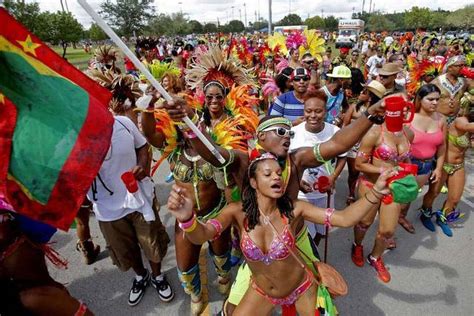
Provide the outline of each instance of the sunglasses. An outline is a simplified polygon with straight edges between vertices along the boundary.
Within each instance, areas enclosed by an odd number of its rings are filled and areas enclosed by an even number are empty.
[[[206,101],[210,102],[214,99],[215,99],[219,102],[223,100],[225,98],[221,95],[207,95],[205,96],[206,100]]]
[[[281,127],[272,127],[274,128],[269,128],[264,131],[275,131],[278,136],[280,137],[284,137],[288,136],[291,138],[293,138],[295,134],[295,132],[290,129],[288,129]]]
[[[380,78],[386,79],[392,76],[390,75],[380,75]]]
[[[305,81],[305,82],[310,80],[310,77],[308,76],[297,76],[293,78],[293,82],[294,81],[298,82],[302,80]]]
[[[314,62],[314,60],[303,60],[302,62],[306,64],[313,64]]]

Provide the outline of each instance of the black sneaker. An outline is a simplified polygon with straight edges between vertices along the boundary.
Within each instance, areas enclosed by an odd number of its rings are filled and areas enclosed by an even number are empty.
[[[151,282],[152,286],[156,289],[161,300],[165,302],[170,302],[174,297],[174,293],[170,285],[163,274],[162,274],[153,279],[152,277]]]
[[[150,275],[148,271],[145,277],[136,276],[134,280],[133,281],[133,285],[130,291],[129,296],[128,304],[131,306],[134,306],[138,304],[141,300],[150,281]]]

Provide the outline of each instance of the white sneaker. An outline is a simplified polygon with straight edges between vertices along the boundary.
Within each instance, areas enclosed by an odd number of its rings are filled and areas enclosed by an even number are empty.
[[[138,304],[141,300],[145,292],[145,290],[149,283],[151,277],[147,269],[147,273],[145,277],[140,276],[136,276],[134,280],[133,281],[133,285],[130,291],[129,296],[128,303],[130,306],[134,306]]]
[[[151,283],[152,285],[157,291],[160,298],[163,302],[170,302],[174,297],[174,293],[170,285],[163,274],[162,274],[153,279],[151,279]]]

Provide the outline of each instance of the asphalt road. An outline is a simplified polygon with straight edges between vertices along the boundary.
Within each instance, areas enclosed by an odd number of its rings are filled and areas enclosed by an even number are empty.
[[[349,286],[349,293],[346,297],[337,299],[336,304],[341,315],[474,315],[474,271],[473,250],[474,222],[471,218],[471,211],[474,204],[474,156],[471,151],[467,164],[467,181],[463,198],[459,208],[466,214],[463,220],[454,231],[454,237],[450,238],[444,235],[438,227],[435,234],[426,230],[418,219],[416,209],[421,205],[420,196],[412,205],[408,217],[416,226],[416,234],[409,234],[399,226],[396,233],[398,247],[394,250],[386,253],[384,259],[392,275],[392,281],[387,285],[377,280],[374,269],[367,265],[361,268],[355,267],[350,258],[350,249],[352,241],[352,229],[334,229],[330,232],[328,261],[336,267],[345,278]],[[113,266],[105,250],[101,252],[98,262],[88,267],[81,262],[81,256],[75,249],[75,230],[71,230],[67,233],[61,232],[56,234],[53,240],[55,249],[70,261],[68,270],[50,269],[52,276],[60,282],[64,283],[72,294],[86,303],[96,315],[189,315],[189,299],[181,289],[177,276],[173,243],[171,243],[166,257],[163,263],[164,270],[175,291],[175,299],[169,303],[161,303],[153,287],[149,287],[142,301],[135,307],[129,307],[127,303],[128,294],[134,274],[130,271],[123,273]],[[217,291],[215,284],[216,276],[213,268],[207,259],[208,273],[209,305],[204,314],[213,316],[219,311],[223,298]],[[163,182],[169,171],[167,164],[163,164],[156,176],[157,192],[160,203],[164,206],[171,185]],[[345,170],[337,184],[336,208],[343,208],[347,191],[346,179],[347,173]],[[173,220],[166,207],[162,206],[160,216],[169,234],[173,236]],[[90,222],[94,240],[105,249],[105,244],[95,219],[92,215]],[[370,250],[373,244],[376,225],[372,225],[364,242],[366,253]],[[447,195],[439,195],[435,206],[440,206]],[[202,260],[206,257],[203,251]]]

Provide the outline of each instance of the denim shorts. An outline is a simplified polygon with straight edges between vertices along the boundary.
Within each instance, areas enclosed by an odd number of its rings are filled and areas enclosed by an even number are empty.
[[[434,165],[434,160],[432,159],[428,159],[422,160],[414,158],[412,158],[411,161],[412,164],[416,164],[418,167],[418,171],[417,175],[426,175],[431,173],[433,169]]]

